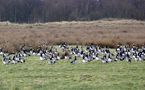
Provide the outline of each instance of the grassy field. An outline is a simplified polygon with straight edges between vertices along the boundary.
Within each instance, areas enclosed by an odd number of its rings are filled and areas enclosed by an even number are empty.
[[[103,64],[98,61],[94,61],[89,63],[83,64],[79,61],[76,65],[72,65],[67,61],[60,61],[54,65],[49,65],[46,61],[44,62],[40,61],[38,57],[28,57],[26,63],[13,65],[3,65],[0,59],[0,90],[145,90],[145,62],[135,62],[129,63],[125,62],[116,62],[107,64]],[[126,45],[133,44],[141,45],[145,44],[145,22],[141,21],[131,20],[97,20],[99,21],[81,22],[54,22],[42,24],[41,23],[33,24],[13,24],[8,22],[0,23],[0,45],[5,51],[10,52],[14,52],[19,49],[20,49],[21,45],[25,45],[34,48],[44,45],[51,44],[57,44],[61,42],[66,42],[70,44],[88,44],[93,43],[95,44],[111,46],[111,47],[115,46],[119,43],[128,44]]]
[[[28,57],[26,63],[22,64],[10,65],[3,65],[0,61],[0,90],[145,90],[145,62],[133,62],[130,64],[124,61],[125,62],[117,62],[106,64],[102,64],[101,62],[97,61],[92,62],[84,64],[80,63],[76,64],[77,65],[72,65],[67,61],[60,61],[54,65],[49,65],[45,60],[44,62],[40,61],[38,57]]]

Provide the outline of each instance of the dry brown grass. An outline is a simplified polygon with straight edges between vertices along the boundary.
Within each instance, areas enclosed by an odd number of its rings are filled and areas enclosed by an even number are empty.
[[[7,22],[0,23],[0,47],[2,47],[7,51],[15,51],[20,48],[20,46],[24,45],[30,46],[34,48],[36,48],[42,45],[47,44],[58,44],[64,42],[66,42],[70,44],[91,44],[89,43],[97,44],[103,46],[107,46],[114,47],[118,44],[132,44],[141,45],[145,44],[145,22],[141,21],[131,20],[116,20],[118,19],[110,20],[105,19],[103,20],[94,21],[86,22],[78,22],[72,21],[74,22],[54,22],[42,24],[41,23],[31,24],[14,24]]]

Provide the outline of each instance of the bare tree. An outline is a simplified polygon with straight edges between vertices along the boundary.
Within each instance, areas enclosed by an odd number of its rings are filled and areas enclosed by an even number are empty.
[[[129,18],[134,19],[145,20],[145,9],[144,11],[145,5],[145,0],[0,0],[0,21],[5,21],[18,22],[20,23],[25,22],[29,23],[38,22],[59,21],[63,21],[63,20],[67,21],[74,20],[94,20],[102,18],[109,18],[107,17],[116,18]]]

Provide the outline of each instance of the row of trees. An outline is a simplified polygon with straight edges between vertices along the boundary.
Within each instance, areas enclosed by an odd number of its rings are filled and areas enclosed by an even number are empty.
[[[145,0],[0,0],[0,21],[8,21],[21,23],[25,22],[26,23],[40,22],[57,21],[61,21],[81,20],[94,20],[102,18],[125,18],[134,19],[145,20]]]

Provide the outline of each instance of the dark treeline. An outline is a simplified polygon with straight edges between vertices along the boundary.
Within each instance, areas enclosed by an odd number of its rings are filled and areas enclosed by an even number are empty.
[[[0,0],[0,21],[6,21],[22,23],[24,22],[27,23],[39,22],[58,21],[62,21],[81,20],[95,20],[103,18],[123,18],[132,19],[145,20],[145,0]]]

